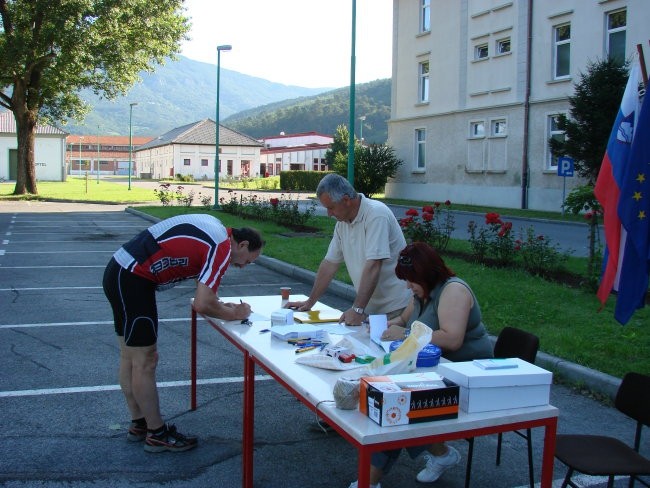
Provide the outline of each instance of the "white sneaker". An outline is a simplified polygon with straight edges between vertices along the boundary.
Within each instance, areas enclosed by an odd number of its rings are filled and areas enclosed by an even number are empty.
[[[418,482],[429,483],[436,481],[443,473],[443,472],[459,463],[461,457],[459,453],[455,448],[448,446],[448,453],[442,456],[435,456],[425,451],[426,467],[418,473],[416,478]]]
[[[358,488],[358,481],[354,481],[354,482],[350,484],[348,488]],[[369,484],[370,488],[381,488],[381,484],[379,483],[375,484],[377,485]]]

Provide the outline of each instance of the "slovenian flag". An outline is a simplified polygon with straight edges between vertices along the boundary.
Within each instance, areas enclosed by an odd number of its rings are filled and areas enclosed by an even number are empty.
[[[645,266],[640,267],[642,259],[635,253],[628,254],[629,246],[636,239],[630,239],[630,231],[636,232],[636,227],[627,225],[634,220],[629,218],[628,204],[632,196],[628,194],[630,175],[641,162],[632,160],[633,146],[647,145],[649,125],[647,121],[643,121],[643,127],[638,128],[641,99],[639,88],[643,86],[640,67],[636,62],[631,70],[620,108],[613,127],[594,190],[595,195],[603,209],[606,244],[601,281],[597,295],[603,306],[612,290],[616,290],[618,294],[615,315],[616,320],[623,324],[627,323],[636,309],[643,305],[643,301],[639,302],[639,295],[645,296],[648,286],[647,263],[647,248],[645,256]],[[643,279],[639,276],[645,269],[645,288],[641,288]],[[649,166],[646,161],[646,173]],[[646,200],[650,197],[647,193]]]

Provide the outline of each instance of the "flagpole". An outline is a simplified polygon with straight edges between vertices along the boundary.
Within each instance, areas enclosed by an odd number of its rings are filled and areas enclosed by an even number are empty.
[[[647,86],[648,82],[648,77],[646,69],[642,44],[637,44],[637,50],[639,57],[639,59],[644,86]],[[650,44],[650,39],[649,42]]]

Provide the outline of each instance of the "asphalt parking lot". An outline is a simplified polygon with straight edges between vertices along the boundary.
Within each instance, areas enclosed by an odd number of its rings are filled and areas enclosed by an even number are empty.
[[[113,329],[110,310],[100,285],[105,263],[120,245],[151,223],[116,206],[35,203],[0,203],[0,381],[0,487],[149,487],[162,485],[185,488],[241,487],[241,417],[243,364],[240,352],[210,327],[199,327],[199,369],[198,410],[189,411],[189,302],[195,287],[189,282],[159,294],[160,325],[160,365],[158,369],[162,411],[167,420],[200,437],[200,447],[186,453],[145,454],[140,443],[128,443],[125,437],[129,417],[117,381],[118,348]],[[356,477],[356,451],[340,437],[310,430],[315,415],[261,371],[256,393],[255,487],[347,487]],[[560,409],[559,432],[607,433],[628,442],[633,438],[634,425],[615,410],[560,385],[552,385],[551,403]],[[527,486],[527,465],[524,440],[513,434],[505,434],[501,467],[494,464],[496,436],[481,437],[475,443],[472,486],[499,488]],[[312,283],[254,263],[243,270],[229,269],[220,288],[220,297],[279,294],[279,286],[292,286],[292,292],[308,294]],[[413,479],[424,461],[411,461],[404,453],[398,465],[383,479],[383,488],[423,486]],[[466,441],[454,441],[464,459],[431,487],[456,488],[464,485]],[[543,431],[534,430],[536,476],[539,480]],[[350,300],[331,292],[320,300],[335,308],[347,307]],[[582,478],[582,486],[605,487],[603,479]],[[566,469],[557,463],[554,475],[558,485]],[[650,453],[650,439],[646,436],[641,452]],[[615,486],[627,486],[627,479],[620,479]]]

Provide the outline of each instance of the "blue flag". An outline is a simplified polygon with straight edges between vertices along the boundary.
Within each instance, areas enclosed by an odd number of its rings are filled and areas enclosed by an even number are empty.
[[[621,268],[615,315],[616,320],[623,324],[627,323],[637,309],[644,307],[646,295],[648,291],[650,264],[650,103],[645,96],[637,122],[628,162],[624,169],[618,207],[618,213],[625,236],[624,250],[620,258]]]

